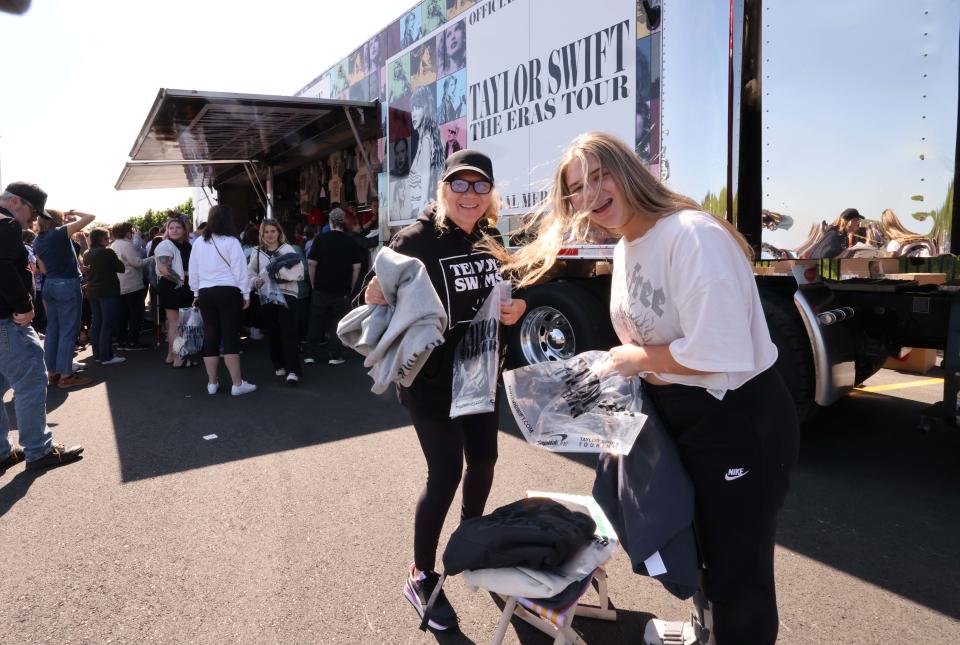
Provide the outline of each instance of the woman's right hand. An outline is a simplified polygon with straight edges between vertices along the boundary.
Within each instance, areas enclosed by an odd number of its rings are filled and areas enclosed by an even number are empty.
[[[379,285],[379,280],[377,276],[374,276],[367,286],[364,292],[364,299],[365,303],[370,304],[384,305],[388,304]]]
[[[259,289],[263,286],[265,282],[263,278],[257,278],[254,283],[254,288]]]

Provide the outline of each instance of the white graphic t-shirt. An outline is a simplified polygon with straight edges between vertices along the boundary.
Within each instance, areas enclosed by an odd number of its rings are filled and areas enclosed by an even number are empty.
[[[615,248],[610,307],[613,326],[622,344],[668,345],[673,358],[683,366],[711,374],[700,375],[654,374],[664,381],[702,387],[718,398],[769,368],[777,359],[777,350],[770,337],[750,264],[734,239],[711,215],[687,209],[664,217],[642,237],[630,242],[621,239]]]

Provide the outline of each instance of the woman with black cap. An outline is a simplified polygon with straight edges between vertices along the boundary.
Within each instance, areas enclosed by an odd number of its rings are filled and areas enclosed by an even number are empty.
[[[434,570],[441,528],[459,484],[465,458],[467,471],[463,475],[461,520],[482,515],[491,488],[497,456],[498,412],[450,418],[454,351],[473,318],[499,278],[499,265],[489,253],[474,247],[482,239],[500,239],[500,234],[495,227],[501,202],[495,190],[491,159],[476,150],[464,149],[448,157],[437,186],[438,200],[425,208],[416,221],[399,232],[389,246],[394,250],[422,261],[449,317],[443,345],[436,347],[410,387],[398,387],[400,402],[409,410],[427,465],[427,483],[417,503],[414,525],[414,560],[402,592],[421,616],[440,577]],[[431,611],[430,627],[438,631],[457,626],[457,616],[442,591]],[[527,303],[514,299],[501,304],[501,324],[512,325],[522,317]],[[367,304],[387,304],[375,276],[364,293]],[[477,280],[457,279],[468,262]]]

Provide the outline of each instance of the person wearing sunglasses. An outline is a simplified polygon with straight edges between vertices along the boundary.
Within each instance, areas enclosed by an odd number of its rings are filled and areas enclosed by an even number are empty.
[[[414,521],[414,559],[402,592],[421,617],[440,576],[434,571],[441,529],[462,477],[463,483],[461,520],[482,515],[492,485],[497,454],[498,412],[450,418],[451,397],[455,348],[496,282],[501,279],[499,264],[491,254],[475,247],[482,240],[499,240],[501,236],[495,227],[501,202],[495,190],[492,162],[485,154],[466,148],[447,158],[437,186],[438,201],[427,205],[417,220],[397,234],[389,246],[399,253],[421,260],[449,318],[443,344],[435,348],[410,387],[398,387],[400,400],[409,412],[427,464],[427,482],[417,503]],[[441,590],[431,614],[430,627],[439,631],[457,627],[457,615]],[[522,316],[527,306],[523,300],[513,299],[500,305],[500,323],[513,326]],[[387,304],[375,276],[363,294],[368,304]]]

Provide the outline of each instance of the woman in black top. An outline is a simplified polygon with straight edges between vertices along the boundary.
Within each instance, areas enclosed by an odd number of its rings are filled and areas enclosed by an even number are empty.
[[[121,314],[120,286],[117,274],[125,271],[125,266],[112,249],[108,248],[109,234],[106,229],[97,228],[90,232],[90,249],[83,257],[83,264],[88,267],[87,280],[87,294],[90,302],[92,318],[90,334],[94,360],[106,365],[121,363],[126,360],[122,357],[114,357],[112,349],[112,336]]]
[[[482,515],[492,484],[497,453],[498,413],[494,412],[450,418],[454,352],[463,335],[499,277],[499,266],[490,254],[473,247],[487,236],[498,240],[501,234],[495,229],[500,201],[493,189],[493,168],[488,156],[468,148],[448,157],[437,187],[438,202],[427,206],[415,223],[401,230],[390,244],[396,252],[421,259],[449,317],[443,345],[435,348],[410,387],[399,387],[400,402],[408,409],[427,463],[427,481],[416,507],[414,527],[414,562],[407,577],[404,594],[421,616],[439,578],[434,569],[441,528],[462,477],[464,459],[462,520]],[[441,591],[431,613],[430,627],[442,631],[457,624],[455,612]],[[527,306],[523,300],[501,304],[501,323],[509,326],[520,320]],[[377,279],[373,278],[364,295],[367,303],[386,304]],[[477,280],[457,282],[466,262]]]

